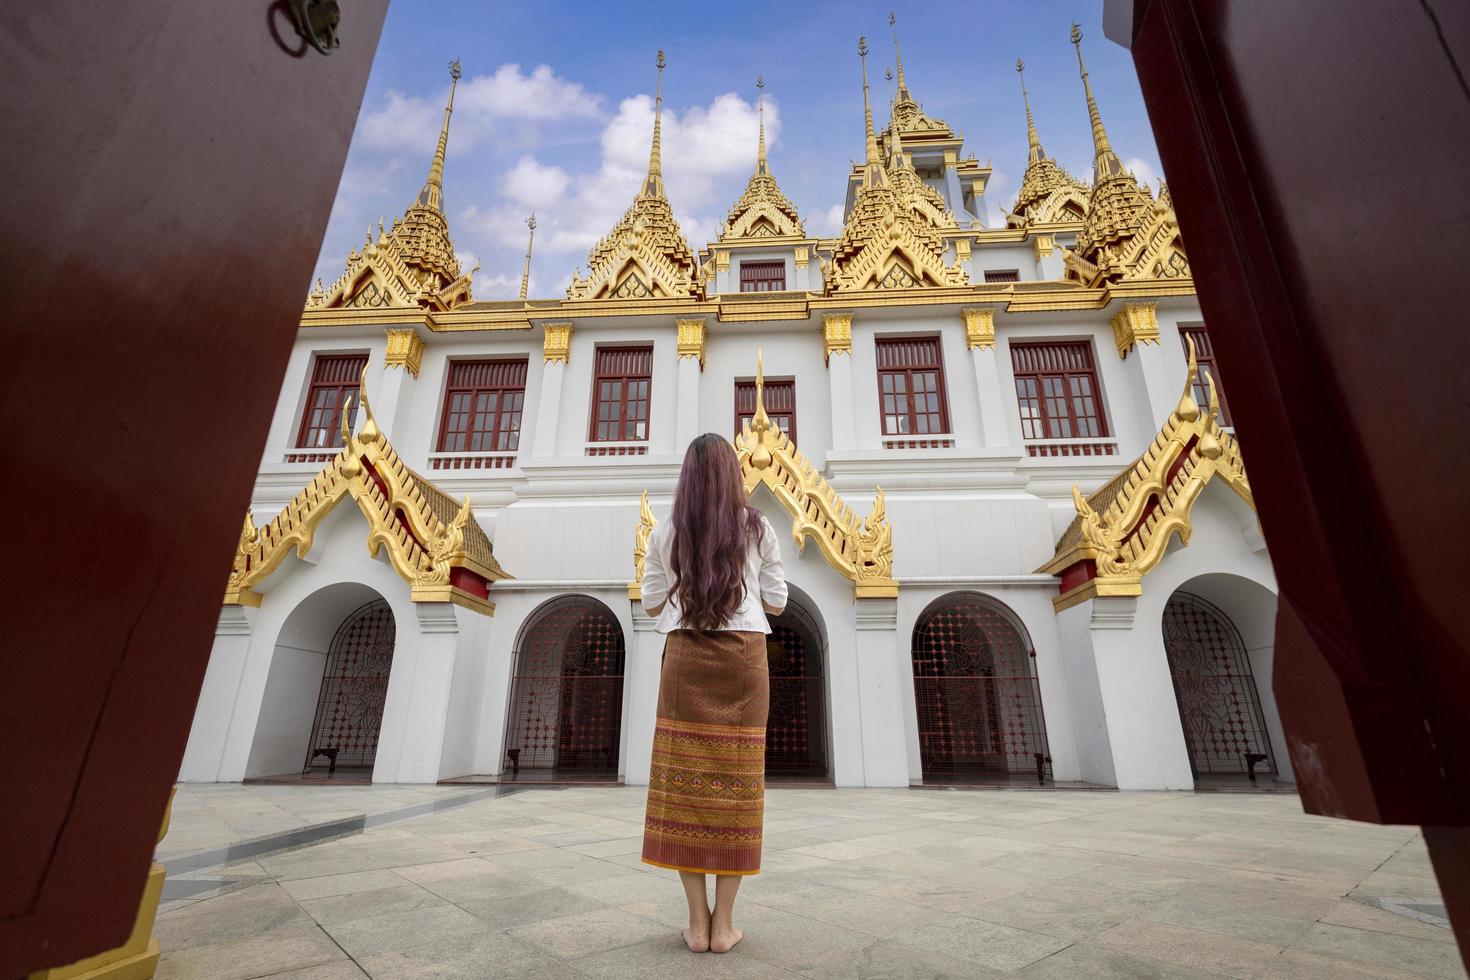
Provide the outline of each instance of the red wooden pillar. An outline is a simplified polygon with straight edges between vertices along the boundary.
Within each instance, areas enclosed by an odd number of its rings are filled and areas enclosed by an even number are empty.
[[[1463,953],[1470,948],[1470,652],[1470,606],[1463,593],[1470,542],[1470,372],[1465,371],[1466,300],[1458,244],[1470,219],[1465,167],[1470,157],[1470,6],[1445,0],[1400,4],[1345,0],[1330,5],[1182,0],[1109,0],[1105,16],[1114,39],[1130,44],[1206,316],[1231,395],[1262,523],[1280,582],[1274,685],[1304,805],[1311,812],[1368,821],[1422,824]]]
[[[323,57],[295,36],[286,2],[202,3],[186,0],[62,4],[17,0],[0,12],[0,91],[5,92],[7,132],[0,144],[1,417],[9,486],[0,573],[3,590],[0,731],[0,976],[13,977],[119,946],[132,928],[165,807],[185,744],[232,556],[300,310],[339,180],[388,0],[356,0],[343,6],[340,47]]]

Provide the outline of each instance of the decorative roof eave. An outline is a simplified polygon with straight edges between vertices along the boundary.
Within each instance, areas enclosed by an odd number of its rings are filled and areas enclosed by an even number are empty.
[[[825,560],[837,572],[853,582],[855,598],[892,598],[898,595],[898,584],[892,577],[893,550],[883,491],[878,487],[873,507],[867,518],[859,518],[766,413],[763,401],[763,365],[758,351],[756,414],[734,440],[747,495],[763,484],[792,518],[792,536],[799,554],[809,541],[815,543]],[[643,565],[649,535],[655,524],[645,493],[642,500],[641,518],[634,549],[634,578],[628,588],[630,598],[640,599]]]
[[[349,427],[350,405],[344,407],[342,430],[344,447],[267,525],[257,528],[247,512],[223,601],[225,605],[259,606],[263,596],[255,589],[279,567],[291,551],[304,558],[312,549],[316,528],[337,505],[350,496],[369,523],[367,546],[371,556],[383,551],[391,567],[411,586],[411,599],[416,602],[453,602],[486,615],[494,615],[488,589],[493,582],[511,577],[498,565],[488,538],[473,517],[468,498],[461,504],[405,465],[377,425],[365,392],[366,368],[359,389],[366,422],[355,435]]]
[[[1208,377],[1209,406],[1202,410],[1192,395],[1199,368],[1191,340],[1187,375],[1182,398],[1144,454],[1085,499],[1074,484],[1073,497],[1077,516],[1062,535],[1053,558],[1036,571],[1061,577],[1060,594],[1052,601],[1058,611],[1099,596],[1141,595],[1143,578],[1161,561],[1173,535],[1187,546],[1192,529],[1191,510],[1207,483],[1218,477],[1254,510],[1255,505],[1237,441],[1219,425],[1219,402],[1213,379]]]

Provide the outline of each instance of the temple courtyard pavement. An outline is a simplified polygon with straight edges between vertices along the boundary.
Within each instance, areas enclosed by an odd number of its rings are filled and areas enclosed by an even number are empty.
[[[178,787],[170,829],[158,852],[170,872],[155,933],[164,949],[159,978],[292,978],[877,977],[1330,977],[1464,977],[1417,828],[1373,826],[1306,816],[1291,794],[980,790],[851,790],[774,788],[768,793],[764,871],[743,886],[736,916],[747,938],[728,955],[691,954],[679,938],[686,910],[675,874],[639,863],[644,792],[638,787],[187,785]]]

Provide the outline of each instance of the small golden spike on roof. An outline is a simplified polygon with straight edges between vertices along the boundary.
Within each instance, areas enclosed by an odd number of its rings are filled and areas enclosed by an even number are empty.
[[[1186,336],[1186,345],[1188,353],[1188,360],[1186,376],[1183,392],[1175,411],[1178,416],[1187,421],[1193,421],[1199,418],[1201,410],[1193,394],[1193,389],[1198,373],[1198,366],[1195,346],[1193,338]]]
[[[870,104],[869,85],[866,73],[866,58],[868,51],[865,35],[859,39],[858,49],[862,66],[863,90],[865,114],[866,161],[865,186],[887,183],[887,178],[879,153]]]
[[[528,290],[534,234],[537,225],[536,216],[533,212],[525,221],[529,229],[528,242],[519,295],[520,300],[525,301],[528,296]]]
[[[451,87],[439,138],[426,182],[415,204],[443,213],[442,187],[444,160],[446,151],[450,121],[457,84],[462,75],[461,62],[457,59],[450,64]]]
[[[911,100],[904,78],[898,36],[896,28],[896,13],[891,11],[889,17],[889,23],[892,31],[895,50],[895,56],[897,75],[897,100]]]
[[[1080,44],[1083,35],[1079,25],[1074,22],[1071,28],[1070,38],[1076,50],[1090,118],[1095,149],[1094,172],[1094,188],[1101,180],[1123,173],[1122,163],[1110,146],[1090,84],[1089,77],[1081,51]]]
[[[764,433],[774,430],[779,431],[767,414],[763,398],[763,350],[758,347],[757,356],[756,395],[755,410],[749,427],[759,445],[751,455],[751,463],[757,469],[767,469],[774,459],[765,444]]]
[[[665,52],[661,49],[657,53],[656,64],[658,72],[655,106],[655,117],[648,172],[640,195],[663,198],[664,194],[661,172],[661,130],[662,74],[666,64]]]
[[[358,436],[359,440],[366,444],[371,444],[377,441],[381,436],[381,432],[378,427],[367,396],[366,385],[368,370],[368,366],[364,365],[360,378],[359,393],[360,400],[366,420]]]
[[[1028,164],[1037,164],[1046,157],[1042,148],[1029,104],[1029,98],[1024,79],[1024,61],[1018,57],[1014,68],[1020,77],[1021,88],[1027,123],[1029,152],[1028,157]]]
[[[756,82],[758,93],[758,127],[759,133],[758,148],[757,173],[764,174],[768,173],[766,144],[764,126],[764,97],[763,92],[765,83],[763,75],[758,75]]]

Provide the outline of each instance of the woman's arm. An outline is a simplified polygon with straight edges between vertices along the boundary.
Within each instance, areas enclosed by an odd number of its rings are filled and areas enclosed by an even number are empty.
[[[662,526],[655,528],[651,535],[645,560],[641,591],[641,601],[645,614],[651,617],[657,617],[665,606],[668,596],[668,579],[662,545],[663,541]]]
[[[762,516],[762,535],[759,550],[761,561],[759,580],[762,605],[766,613],[773,615],[782,613],[787,603],[788,589],[778,541],[774,530],[767,520]]]

